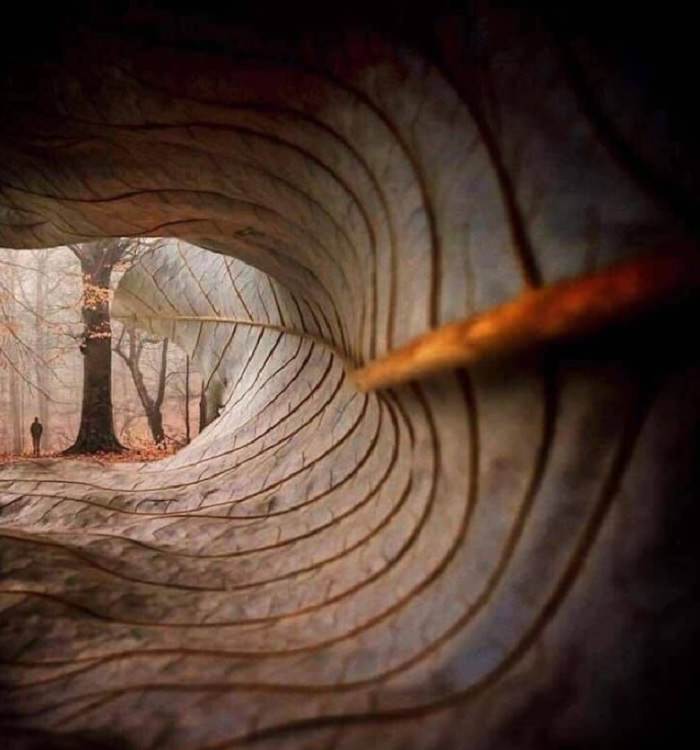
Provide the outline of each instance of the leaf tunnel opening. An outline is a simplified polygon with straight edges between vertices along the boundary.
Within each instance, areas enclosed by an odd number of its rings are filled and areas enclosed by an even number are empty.
[[[567,6],[567,16],[485,2],[350,8],[337,24],[298,5],[278,16],[267,6],[218,10],[205,1],[182,15],[162,3],[111,13],[99,8],[46,25],[47,54],[17,55],[0,78],[0,245],[23,253],[0,252],[0,310],[55,304],[50,292],[67,260],[94,286],[84,348],[103,346],[101,268],[80,267],[80,247],[136,242],[145,246],[109,298],[119,368],[136,352],[155,370],[178,349],[202,382],[204,429],[179,451],[156,462],[94,464],[63,459],[0,464],[0,735],[12,748],[113,746],[153,750],[432,748],[488,750],[668,745],[668,731],[689,719],[700,621],[696,529],[700,395],[697,353],[691,342],[670,345],[683,315],[621,331],[589,356],[584,346],[538,347],[484,369],[473,365],[463,336],[448,358],[435,357],[435,334],[477,332],[496,320],[523,321],[530,339],[547,338],[522,309],[551,311],[550,326],[577,318],[582,297],[614,312],[637,299],[640,262],[653,290],[697,300],[697,152],[681,55],[649,58],[667,18],[655,13],[653,36],[642,35],[638,17]],[[12,366],[14,347],[41,341],[47,329],[0,327],[1,434],[11,438],[20,379],[49,377],[50,367]],[[431,366],[358,389],[357,374],[409,349],[418,336]],[[45,292],[24,283],[19,263],[45,263]],[[517,326],[497,328],[496,342],[519,343]],[[56,306],[75,317],[77,302],[59,294]],[[159,393],[155,376],[145,395],[154,402]]]

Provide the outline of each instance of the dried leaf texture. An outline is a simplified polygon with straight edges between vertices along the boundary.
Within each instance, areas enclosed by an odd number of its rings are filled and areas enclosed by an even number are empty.
[[[657,125],[626,82],[605,69],[607,86],[590,103],[589,90],[602,74],[575,45],[565,54],[544,24],[484,8],[470,22],[430,22],[431,52],[397,35],[353,27],[330,37],[312,29],[292,39],[194,24],[157,47],[107,35],[85,39],[60,66],[38,68],[2,84],[10,115],[3,123],[0,245],[29,248],[123,235],[172,237],[124,276],[113,304],[116,316],[174,340],[192,356],[205,379],[211,423],[189,447],[157,464],[98,466],[51,461],[0,469],[2,730],[16,747],[230,748],[542,748],[623,746],[680,712],[697,618],[693,531],[699,388],[694,354],[670,348],[660,356],[624,345],[590,354],[558,352],[485,369],[444,373],[407,387],[359,394],[346,373],[435,327],[490,308],[534,287],[603,268],[655,246],[693,242],[691,177],[679,166],[671,181]]]

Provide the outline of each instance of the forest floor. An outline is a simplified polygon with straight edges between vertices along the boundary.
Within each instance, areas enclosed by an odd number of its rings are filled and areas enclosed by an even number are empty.
[[[43,459],[96,462],[104,464],[146,462],[160,460],[177,452],[183,446],[172,443],[164,447],[153,445],[136,448],[129,448],[122,452],[102,452],[91,454],[82,454],[66,456],[59,452],[42,453],[38,458],[29,453],[18,454],[0,453],[0,465],[39,461]]]

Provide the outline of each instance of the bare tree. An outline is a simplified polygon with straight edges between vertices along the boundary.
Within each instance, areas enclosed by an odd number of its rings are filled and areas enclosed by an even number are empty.
[[[168,340],[163,340],[160,354],[155,396],[151,396],[148,390],[141,365],[145,345],[149,343],[158,343],[157,340],[150,339],[140,334],[132,328],[123,327],[114,350],[126,364],[132,377],[138,396],[143,407],[154,442],[159,445],[164,444],[166,437],[163,424],[162,406],[164,402],[167,372]]]
[[[186,357],[186,365],[184,385],[185,385],[184,404],[184,416],[186,436],[185,436],[186,444],[189,444],[191,439],[191,430],[189,405],[190,397],[190,371],[191,367],[189,353]]]
[[[13,440],[13,451],[16,453],[22,453],[24,443],[22,426],[23,418],[23,394],[20,379],[20,372],[16,367],[12,367],[10,371],[10,398]],[[15,295],[16,274],[13,268],[11,275],[11,304],[15,306]]]
[[[191,415],[192,401],[199,402],[199,393],[201,386],[201,378],[193,365],[191,357],[176,347],[171,346],[168,351],[168,370],[166,380],[168,394],[165,400],[177,403],[178,408],[170,410],[171,419],[177,414],[181,414],[181,420],[175,420],[171,422],[172,428],[181,423],[184,427],[184,433],[173,433],[174,438],[184,440],[184,444],[189,444],[194,434],[199,432],[197,421],[193,424]]]
[[[48,384],[49,372],[46,366],[47,344],[47,331],[45,323],[47,308],[47,251],[43,249],[37,253],[37,272],[36,276],[34,310],[34,322],[36,361],[36,373],[38,408],[38,416],[46,431],[49,432]]]

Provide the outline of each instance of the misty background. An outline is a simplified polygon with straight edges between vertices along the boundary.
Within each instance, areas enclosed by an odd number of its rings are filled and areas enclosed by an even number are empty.
[[[76,438],[80,422],[83,381],[83,354],[81,350],[85,328],[81,314],[82,305],[90,304],[90,289],[86,287],[79,259],[69,246],[42,250],[0,250],[0,455],[30,454],[32,445],[29,426],[36,415],[43,424],[42,454],[59,452],[68,448]],[[115,434],[123,446],[133,450],[148,450],[160,442],[160,449],[173,450],[190,441],[200,430],[201,379],[184,352],[173,343],[128,328],[112,319],[112,398]],[[111,274],[110,291],[114,290],[123,274],[138,256],[163,240],[139,240],[128,242],[126,257],[115,264]],[[163,436],[154,435],[147,412],[157,407],[162,417]],[[157,403],[160,389],[163,402]]]

